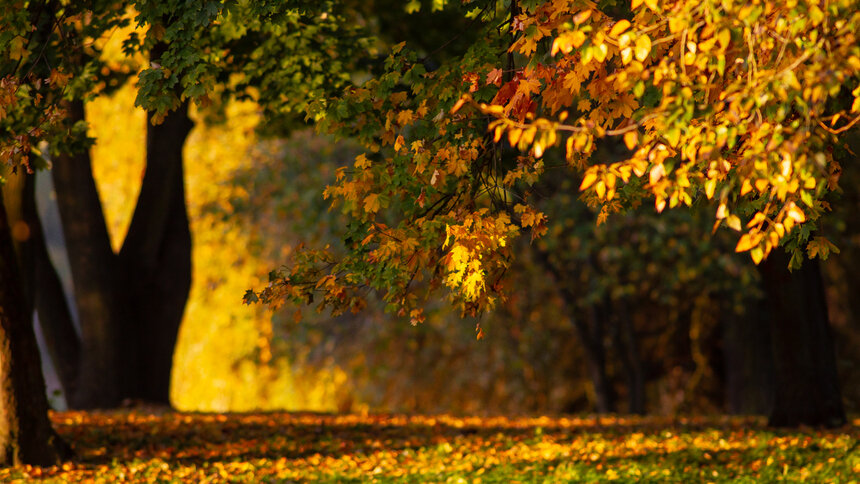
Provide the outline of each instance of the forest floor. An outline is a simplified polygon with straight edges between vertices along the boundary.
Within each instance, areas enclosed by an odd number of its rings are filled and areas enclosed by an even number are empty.
[[[611,417],[555,418],[461,418],[446,416],[383,415],[372,416],[274,413],[238,414],[202,414],[131,410],[94,413],[60,412],[51,414],[57,431],[74,447],[77,457],[59,466],[48,468],[20,467],[0,470],[0,481],[97,482],[350,482],[487,482],[632,481],[673,482],[769,481],[856,482],[860,477],[860,420],[839,430],[769,430],[761,419],[728,417],[698,418]]]

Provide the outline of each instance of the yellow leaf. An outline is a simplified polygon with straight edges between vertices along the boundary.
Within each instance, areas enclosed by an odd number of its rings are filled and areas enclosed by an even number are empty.
[[[641,5],[642,5],[643,1],[644,0],[632,0],[631,3],[631,10],[634,10]]]
[[[648,56],[650,52],[652,44],[650,38],[646,35],[642,35],[636,40],[634,53],[637,60],[641,62],[645,60]]]
[[[521,226],[524,228],[534,225],[535,221],[535,216],[533,212],[527,211],[522,214],[521,221]]]
[[[734,215],[729,215],[726,219],[726,225],[730,228],[736,231],[741,231],[741,222],[738,216]]]
[[[575,16],[574,14],[573,20],[575,25],[579,25],[586,21],[591,16],[593,11],[590,9],[579,12]]]
[[[625,65],[629,63],[632,60],[633,56],[633,52],[632,48],[628,47],[626,47],[621,50],[621,54],[622,62]]]
[[[406,109],[397,114],[397,121],[402,127],[408,124],[414,119],[413,115],[413,111],[409,109]]]
[[[459,99],[452,108],[451,111],[452,114],[457,112],[465,103],[467,99],[465,96]]]
[[[665,174],[665,169],[664,164],[661,163],[654,165],[650,171],[649,180],[650,184],[653,185],[657,183]]]
[[[370,213],[374,213],[378,211],[380,207],[379,194],[371,194],[364,198],[364,207],[366,212]]]
[[[782,223],[777,223],[772,226],[779,237],[783,237],[785,234],[785,228]]]
[[[712,178],[708,179],[705,183],[705,187],[706,195],[709,200],[712,199],[715,191],[717,180]]]
[[[585,175],[580,186],[580,190],[585,190],[591,186],[596,180],[597,176],[595,171],[589,170]]]
[[[584,32],[578,30],[573,32],[570,36],[570,40],[571,44],[574,48],[579,48],[585,41],[587,37]]]
[[[512,147],[516,145],[520,138],[522,133],[522,129],[518,128],[511,128],[508,133],[509,142]]]
[[[752,219],[748,222],[747,227],[752,227],[759,224],[763,222],[766,218],[765,214],[761,212],[757,212]]]
[[[599,199],[603,199],[606,191],[606,187],[605,182],[601,180],[596,183],[595,187],[595,191]]]
[[[606,59],[608,52],[608,48],[605,43],[599,45],[594,48],[594,57],[598,62],[602,62]]]
[[[755,247],[750,251],[750,255],[754,263],[757,265],[760,263],[763,258],[763,252],[761,248],[759,247]]]
[[[366,155],[365,154],[361,154],[355,158],[355,167],[361,169],[367,168],[371,165],[371,161],[367,159]]]
[[[629,150],[633,150],[636,146],[638,141],[638,133],[635,131],[630,131],[624,134],[623,139],[625,144]]]
[[[755,245],[752,240],[749,233],[742,235],[738,242],[736,249],[735,247],[736,252],[742,252],[747,251],[754,247]]]
[[[795,204],[792,203],[787,212],[787,216],[794,220],[795,222],[799,223],[803,223],[806,219],[804,212],[798,208]]]
[[[617,37],[628,29],[632,25],[627,19],[622,19],[615,23],[610,32],[610,37]]]
[[[731,39],[731,32],[727,27],[719,32],[718,36],[718,40],[723,50],[727,48]]]
[[[552,43],[550,55],[555,56],[558,52],[558,51],[562,49],[562,38],[560,37],[556,37]]]
[[[494,132],[494,143],[498,143],[504,131],[504,125],[499,125],[495,127]]]

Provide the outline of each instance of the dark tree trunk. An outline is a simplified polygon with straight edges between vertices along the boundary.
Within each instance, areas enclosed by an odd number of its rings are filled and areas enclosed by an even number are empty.
[[[117,276],[117,262],[111,246],[97,189],[93,178],[89,150],[84,150],[75,154],[57,156],[52,172],[73,278],[81,329],[81,359],[76,392],[68,396],[69,405],[74,408],[114,407],[121,402],[121,355],[117,348],[118,334],[118,321],[122,320],[121,303],[118,298],[121,282]],[[85,120],[83,101],[71,101],[67,107],[72,123]]]
[[[68,449],[52,429],[48,416],[48,406],[38,349],[30,318],[25,309],[22,284],[5,208],[0,198],[0,465],[30,464],[35,465],[53,465],[68,454]]]
[[[65,394],[70,395],[75,394],[77,373],[80,363],[80,343],[59,277],[50,259],[35,201],[35,175],[20,171],[9,176],[2,192],[10,226],[14,228],[12,232],[25,294],[27,315],[32,314],[34,306],[38,314],[47,350],[53,362]]]
[[[730,315],[723,321],[723,334],[726,383],[726,400],[728,412],[732,414],[747,415],[766,415],[773,406],[774,384],[774,364],[770,328],[770,313],[765,305],[767,301],[760,301],[749,309],[745,316]]]
[[[804,425],[833,427],[842,425],[846,422],[837,375],[836,361],[818,260],[804,261],[803,267],[790,273],[787,269],[788,256],[781,251],[774,251],[761,267],[768,308],[771,316],[771,336],[775,375],[775,390],[773,407],[769,417],[769,426],[795,426]]]
[[[169,385],[174,349],[191,284],[191,238],[185,200],[182,149],[193,124],[188,115],[188,104],[184,103],[157,125],[148,124],[146,171],[127,236],[118,256],[112,250],[99,197],[92,174],[89,152],[59,157],[53,171],[55,187],[74,281],[75,293],[81,324],[81,361],[77,374],[77,390],[69,399],[70,406],[78,408],[110,407],[118,405],[124,398],[169,404]],[[75,100],[68,107],[73,123],[84,119],[84,103]],[[152,54],[156,60],[160,51],[156,47]]]
[[[147,127],[147,165],[141,190],[129,230],[119,255],[112,251],[97,190],[92,176],[91,161],[87,152],[58,159],[53,172],[74,281],[82,332],[82,357],[78,377],[78,390],[70,401],[71,407],[84,408],[117,406],[124,398],[169,404],[169,387],[173,353],[191,282],[191,239],[185,202],[182,149],[193,124],[189,118],[187,103],[167,116],[161,124]],[[83,103],[75,102],[69,107],[75,121],[83,119]]]
[[[129,364],[124,367],[126,381],[131,384],[124,389],[124,397],[168,404],[170,376],[174,349],[191,284],[191,238],[185,200],[182,151],[185,141],[193,126],[188,114],[188,104],[184,103],[177,110],[168,114],[161,124],[147,127],[147,165],[139,197],[128,233],[120,253],[120,258],[130,313],[121,328],[121,342]]]

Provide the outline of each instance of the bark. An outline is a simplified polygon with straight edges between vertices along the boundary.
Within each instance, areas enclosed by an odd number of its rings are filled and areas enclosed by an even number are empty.
[[[23,281],[27,315],[32,314],[34,306],[38,314],[47,350],[53,362],[65,394],[70,395],[75,394],[77,374],[80,363],[80,341],[65,297],[60,279],[50,259],[35,201],[35,175],[20,171],[8,176],[3,195],[10,226],[15,227],[13,239]]]
[[[771,336],[775,375],[774,405],[769,417],[769,425],[779,427],[804,425],[834,427],[842,425],[846,422],[837,375],[835,354],[830,329],[826,303],[818,260],[804,261],[803,267],[792,272],[787,271],[788,256],[781,251],[775,252],[761,266],[768,308],[771,316]]]
[[[116,346],[118,339],[118,321],[122,321],[121,304],[118,298],[121,282],[117,276],[117,261],[111,247],[98,192],[93,178],[89,150],[84,150],[74,154],[65,154],[57,157],[52,172],[74,284],[81,329],[81,359],[76,393],[68,395],[69,406],[75,408],[95,408],[117,406],[121,400],[120,384],[121,380],[120,366],[121,358]],[[72,123],[85,120],[83,101],[70,101],[66,107]]]
[[[48,406],[38,349],[31,322],[22,303],[24,299],[23,288],[4,205],[0,207],[0,465],[12,465],[27,464],[48,466],[55,464],[68,455],[68,449],[52,429],[48,416]]]
[[[188,115],[188,105],[184,102],[180,108],[169,114],[161,124],[155,126],[149,125],[147,136],[147,166],[138,200],[129,230],[120,253],[120,259],[130,311],[121,328],[121,343],[128,364],[124,366],[125,380],[130,384],[124,390],[124,397],[169,404],[169,387],[173,353],[191,284],[191,239],[185,199],[182,152],[185,140],[194,126]]]

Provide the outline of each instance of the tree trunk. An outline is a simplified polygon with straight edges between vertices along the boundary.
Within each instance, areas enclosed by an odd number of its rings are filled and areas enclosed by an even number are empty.
[[[793,426],[803,425],[835,427],[846,423],[837,374],[835,356],[818,260],[805,261],[801,268],[792,272],[787,271],[788,257],[783,251],[774,251],[761,267],[768,308],[771,316],[771,336],[775,375],[775,387],[774,404],[769,417],[769,426]]]
[[[191,284],[191,239],[185,201],[182,149],[193,124],[188,115],[187,102],[177,110],[168,114],[160,125],[148,125],[146,170],[129,230],[119,255],[112,251],[96,186],[92,176],[91,161],[88,152],[58,158],[53,173],[73,277],[81,324],[82,356],[77,382],[78,391],[68,400],[72,408],[113,407],[125,399],[136,399],[169,405],[169,388],[174,348]],[[83,103],[77,101],[68,106],[74,121],[85,119]]]
[[[188,104],[184,103],[177,110],[169,114],[160,125],[148,125],[147,140],[147,165],[139,197],[128,233],[120,253],[120,260],[128,296],[129,317],[123,322],[121,329],[122,344],[128,365],[124,366],[125,380],[129,385],[124,390],[124,397],[169,404],[169,383],[174,349],[191,284],[191,238],[185,200],[182,152],[185,140],[194,126],[188,115]]]
[[[50,259],[35,201],[35,174],[19,173],[7,175],[7,182],[3,189],[3,196],[19,264],[20,273],[22,277],[26,303],[24,307],[28,315],[32,314],[34,306],[38,314],[47,350],[53,362],[65,394],[70,395],[75,394],[77,373],[80,363],[80,341],[65,297],[60,279]]]
[[[0,465],[30,464],[35,465],[53,465],[68,454],[68,448],[54,432],[48,418],[48,406],[38,349],[30,320],[24,309],[22,285],[5,208],[0,198]]]
[[[73,278],[81,329],[81,358],[76,393],[67,396],[71,408],[95,408],[117,406],[121,400],[120,384],[122,380],[120,370],[121,357],[117,347],[118,335],[118,321],[122,321],[121,304],[118,298],[122,283],[117,276],[116,257],[112,250],[97,189],[93,178],[89,150],[73,154],[64,154],[57,157],[52,172]],[[66,107],[73,123],[85,120],[83,101],[70,101]]]

